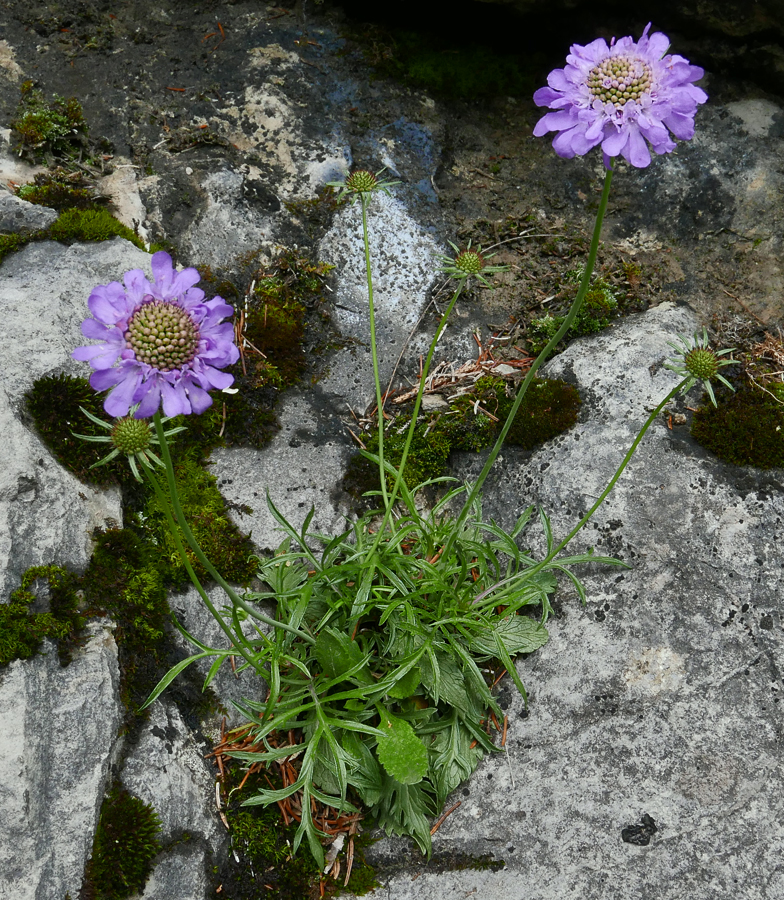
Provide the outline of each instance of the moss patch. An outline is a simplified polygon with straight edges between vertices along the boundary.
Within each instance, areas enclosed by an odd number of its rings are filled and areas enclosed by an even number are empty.
[[[88,131],[81,105],[74,97],[65,99],[55,94],[49,102],[31,80],[21,85],[21,100],[11,124],[12,133],[19,146],[19,152],[35,162],[47,161],[52,158],[71,159],[80,157],[87,145]]]
[[[726,391],[717,392],[718,408],[707,402],[694,415],[691,431],[693,437],[704,447],[726,462],[735,465],[761,468],[784,467],[784,405],[763,391],[749,384],[742,384],[733,395]]]
[[[56,221],[46,230],[48,238],[66,243],[79,241],[84,242],[93,242],[104,241],[119,236],[131,242],[140,249],[145,250],[144,243],[133,231],[113,217],[105,209],[81,209],[71,208],[62,212]]]
[[[248,535],[243,535],[229,519],[225,502],[218,489],[216,480],[195,458],[187,457],[175,462],[175,475],[182,510],[199,545],[209,560],[227,581],[237,584],[247,584],[254,577],[257,567],[252,555],[255,551]],[[149,492],[142,527],[153,542],[164,565],[169,583],[181,588],[189,585],[189,577],[180,557],[166,519],[156,496]],[[188,558],[201,581],[210,579],[190,549],[185,548]]]
[[[89,384],[88,380],[61,374],[39,378],[25,395],[25,401],[39,435],[58,461],[82,481],[102,485],[113,484],[129,479],[128,465],[117,460],[95,469],[90,468],[111,450],[107,445],[84,441],[74,436],[74,432],[91,436],[98,436],[107,433],[92,422],[80,411],[82,406],[98,418],[106,419],[102,405],[101,398]]]
[[[77,590],[80,582],[74,574],[60,567],[51,565],[32,567],[25,572],[21,579],[20,587],[13,591],[8,602],[0,604],[0,668],[17,659],[28,659],[37,653],[44,638],[58,641],[58,649],[61,663],[66,664],[70,658],[71,642],[85,622],[78,609],[79,601]],[[36,594],[31,590],[38,581],[46,581],[49,589],[49,612],[32,613],[29,608],[36,600]]]
[[[606,328],[619,313],[619,305],[617,296],[611,285],[600,276],[595,278],[584,299],[583,304],[570,329],[561,343],[561,349],[571,339],[598,332]],[[543,317],[533,319],[529,322],[526,337],[534,356],[539,354],[565,321],[566,315],[552,315],[548,313]],[[569,274],[567,284],[564,289],[564,298],[570,305],[576,295],[582,272],[573,270]]]
[[[94,841],[92,857],[87,867],[85,888],[91,891],[96,900],[125,900],[142,890],[151,871],[153,858],[162,850],[159,842],[160,820],[154,808],[116,785],[104,800]]]
[[[514,396],[507,396],[507,383],[502,379],[487,376],[478,380],[471,394],[458,397],[446,411],[421,415],[415,430],[404,476],[407,485],[412,488],[425,481],[446,474],[450,452],[458,450],[480,450],[493,444],[513,404]],[[548,380],[534,378],[507,435],[506,443],[530,450],[576,424],[581,401],[577,389],[558,379]],[[376,465],[357,453],[350,461],[343,487],[356,498],[377,487],[378,473]],[[385,430],[385,457],[395,466],[400,464],[411,414],[402,412]],[[377,431],[366,440],[366,447],[372,454],[378,451],[378,436]]]
[[[68,244],[78,241],[87,242],[95,242],[107,240],[119,236],[129,241],[142,250],[146,249],[141,239],[104,209],[80,209],[73,208],[65,210],[51,226],[26,235],[12,234],[0,235],[0,263],[9,252],[14,252],[34,241],[53,240]]]
[[[60,211],[73,208],[84,209],[94,208],[99,199],[84,177],[81,173],[70,173],[59,167],[54,173],[40,173],[35,176],[33,181],[18,188],[16,195],[27,202],[48,207]]]

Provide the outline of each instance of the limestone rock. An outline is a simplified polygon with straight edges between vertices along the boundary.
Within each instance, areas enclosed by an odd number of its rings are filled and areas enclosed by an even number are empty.
[[[502,872],[439,872],[416,866],[390,878],[385,893],[392,900],[436,898],[458,891],[485,900],[502,896],[538,900],[648,896],[661,900],[710,900],[743,896],[778,897],[783,883],[777,880],[784,830],[779,821],[776,785],[783,774],[778,742],[780,674],[784,653],[779,605],[782,581],[779,547],[784,504],[780,474],[729,469],[662,420],[655,422],[605,505],[569,549],[577,553],[591,545],[630,564],[628,569],[584,565],[578,573],[587,587],[588,605],[583,608],[563,578],[559,617],[550,621],[551,642],[517,666],[530,694],[528,713],[511,685],[499,697],[510,721],[505,753],[486,760],[456,797],[463,805],[444,822],[434,840],[435,861],[443,854],[490,855],[506,863]],[[505,449],[502,464],[485,495],[485,513],[508,525],[528,503],[539,503],[551,517],[556,540],[566,534],[601,491],[648,412],[678,380],[661,366],[675,333],[688,333],[696,323],[685,309],[660,307],[591,339],[577,341],[547,367],[547,374],[574,379],[584,397],[583,418],[574,429],[530,455]],[[370,854],[394,866],[403,848],[386,838]],[[462,475],[477,471],[476,459],[464,458]],[[525,541],[542,551],[534,526]],[[759,841],[759,821],[765,821],[765,841]]]
[[[89,639],[67,667],[61,667],[54,646],[47,641],[43,653],[30,660],[13,662],[0,675],[0,896],[21,900],[47,900],[80,894],[85,862],[90,854],[104,790],[108,784],[120,720],[118,652],[110,629],[100,621],[90,626]]]
[[[0,192],[0,232],[25,234],[43,229],[52,224],[57,219],[58,214],[54,209],[30,203],[10,193]]]
[[[204,839],[213,852],[217,852],[226,841],[226,832],[218,817],[215,804],[214,773],[204,757],[211,748],[196,738],[185,723],[177,708],[164,699],[156,701],[151,707],[149,720],[145,723],[138,741],[125,758],[120,774],[120,781],[127,790],[155,808],[162,822],[161,841],[168,841],[181,837],[185,832]]]

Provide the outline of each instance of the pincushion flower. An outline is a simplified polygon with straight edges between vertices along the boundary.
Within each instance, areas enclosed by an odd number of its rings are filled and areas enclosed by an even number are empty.
[[[115,417],[126,416],[135,405],[134,417],[140,419],[153,416],[162,404],[166,416],[204,412],[211,404],[210,390],[228,388],[233,382],[233,376],[220,370],[239,358],[232,325],[222,319],[233,315],[233,310],[220,296],[205,302],[203,291],[195,286],[200,276],[194,267],[176,272],[169,254],[162,251],[152,255],[151,264],[154,280],[152,284],[139,268],[124,274],[124,287],[118,282],[96,286],[87,301],[93,316],[82,322],[82,334],[101,343],[76,348],[72,355],[76,360],[89,361],[94,370],[90,378],[90,385],[98,391],[109,391],[104,403],[107,413]]]
[[[698,106],[707,100],[706,92],[692,83],[703,77],[704,71],[680,56],[666,54],[670,40],[662,33],[649,34],[650,22],[637,43],[630,36],[611,41],[609,47],[604,39],[597,39],[586,46],[572,45],[565,69],[554,69],[548,77],[548,86],[534,92],[535,103],[553,110],[542,117],[533,129],[536,137],[555,130],[553,146],[559,156],[567,158],[585,154],[595,146],[601,145],[605,164],[609,169],[611,158],[620,155],[635,167],[644,168],[652,161],[649,146],[657,154],[669,153],[676,147],[671,135],[681,140],[689,140],[694,134],[694,118]]]

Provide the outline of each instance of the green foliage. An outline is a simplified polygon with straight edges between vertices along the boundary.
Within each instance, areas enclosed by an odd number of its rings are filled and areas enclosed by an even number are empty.
[[[477,382],[472,393],[455,398],[448,410],[422,416],[415,429],[404,476],[407,485],[411,488],[428,480],[440,477],[446,472],[451,451],[478,451],[493,444],[515,398],[507,396],[505,380],[486,375]],[[506,443],[530,449],[574,426],[581,402],[577,389],[559,379],[533,379],[507,436]],[[356,454],[349,463],[344,484],[345,489],[356,496],[378,485],[378,470],[362,454]],[[385,433],[385,457],[394,467],[400,464],[411,415],[403,412],[387,425]],[[377,431],[366,442],[367,450],[375,454],[379,448]]]
[[[144,242],[130,229],[121,223],[104,209],[85,209],[69,208],[62,212],[56,221],[47,230],[47,237],[62,242],[81,241],[92,242],[103,241],[118,236],[128,240],[140,249],[145,250]]]
[[[542,379],[534,378],[529,387],[507,436],[506,442],[530,450],[542,443],[569,429],[576,423],[581,403],[578,389],[560,379]],[[514,398],[499,397],[498,414],[502,421],[506,419]]]
[[[153,807],[116,785],[104,800],[94,841],[92,859],[88,864],[87,878],[97,900],[125,900],[143,889],[152,867],[152,861],[161,849],[159,841],[160,820]]]
[[[87,128],[81,105],[73,96],[67,100],[55,94],[51,101],[47,102],[42,92],[34,87],[32,81],[25,81],[21,88],[21,100],[15,116],[11,123],[12,132],[20,143],[20,154],[24,153],[34,161],[44,160],[47,155],[63,158],[75,158],[86,144]]]
[[[32,657],[38,650],[43,639],[48,638],[58,641],[60,660],[64,665],[69,659],[69,648],[68,639],[73,638],[85,622],[78,610],[78,578],[61,567],[50,565],[32,567],[23,574],[19,588],[13,591],[8,602],[0,604],[0,666],[4,666],[16,659],[26,659]],[[30,613],[30,605],[36,601],[36,595],[29,589],[40,579],[48,582],[50,612]]]
[[[174,465],[178,492],[184,514],[200,546],[210,561],[229,582],[246,585],[255,573],[255,565],[252,558],[253,546],[248,535],[243,535],[229,519],[225,502],[218,489],[215,477],[204,469],[198,460],[186,455]],[[144,527],[157,547],[162,559],[166,561],[167,580],[181,588],[189,583],[189,578],[156,496],[150,491],[145,511]],[[206,574],[191,550],[187,550],[188,557],[199,578],[204,578]]]
[[[608,326],[618,314],[618,300],[611,286],[602,277],[596,277],[587,292],[580,310],[574,322],[563,340],[567,341],[577,337],[599,332]],[[527,337],[532,352],[535,356],[540,353],[562,325],[566,317],[548,315],[531,321],[528,326]],[[576,295],[577,285],[582,275],[581,270],[573,270],[567,277],[572,286],[566,290],[568,294]]]
[[[0,263],[7,254],[18,250],[33,241],[54,240],[69,244],[75,241],[96,242],[110,239],[117,236],[128,240],[140,249],[145,250],[143,242],[128,228],[112,216],[104,209],[84,209],[70,208],[62,212],[54,223],[47,228],[23,235],[19,234],[0,235]]]
[[[101,398],[89,384],[88,380],[60,374],[37,379],[25,396],[27,408],[42,439],[60,463],[82,481],[101,485],[112,484],[129,478],[129,469],[125,462],[116,460],[102,467],[91,469],[106,453],[105,446],[85,441],[73,436],[73,432],[93,436],[106,433],[80,411],[81,406],[99,418],[105,418]]]
[[[89,209],[94,207],[97,199],[92,189],[89,188],[80,173],[67,173],[62,170],[52,173],[40,173],[34,176],[34,181],[18,188],[17,196],[28,202],[62,211],[72,208]]]
[[[747,383],[739,386],[735,393],[731,394],[727,390],[717,391],[718,407],[708,402],[694,414],[691,430],[692,436],[704,447],[726,462],[740,466],[753,466],[759,468],[784,467],[784,404],[753,385]]]
[[[556,588],[555,572],[564,571],[583,590],[568,568],[575,563],[608,560],[587,554],[568,558],[548,558],[538,563],[516,545],[533,512],[529,507],[509,534],[483,519],[478,501],[461,527],[446,513],[465,488],[450,491],[427,515],[420,515],[414,495],[402,487],[403,512],[390,532],[377,539],[375,512],[364,515],[346,533],[330,539],[309,531],[313,511],[297,532],[270,502],[270,511],[288,536],[274,557],[261,562],[259,577],[269,588],[245,598],[274,605],[277,619],[297,631],[277,630],[255,642],[256,669],[269,686],[267,701],[246,700],[242,707],[252,725],[248,734],[259,747],[272,732],[296,736],[281,749],[273,741],[265,752],[234,751],[230,755],[246,763],[266,763],[286,755],[298,761],[298,778],[292,785],[276,788],[261,781],[244,807],[267,806],[301,791],[302,819],[292,844],[295,852],[303,838],[320,866],[324,855],[311,810],[311,797],[346,814],[355,812],[357,798],[387,833],[412,835],[424,853],[430,853],[429,819],[484,755],[497,749],[490,738],[490,716],[504,718],[485,677],[489,662],[497,659],[525,694],[511,658],[535,650],[547,641],[546,621],[551,611],[550,597]],[[547,517],[540,515],[549,548],[553,546]],[[171,674],[155,690],[153,697],[168,684]]]

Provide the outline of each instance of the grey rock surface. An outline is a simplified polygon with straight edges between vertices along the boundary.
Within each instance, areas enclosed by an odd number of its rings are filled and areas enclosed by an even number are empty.
[[[120,781],[127,790],[155,808],[161,820],[161,839],[166,842],[182,837],[184,832],[203,839],[213,852],[217,852],[226,841],[226,832],[218,817],[215,803],[214,774],[210,765],[204,758],[211,748],[192,734],[175,706],[165,700],[157,700],[150,708],[150,717],[143,727],[137,743],[126,755],[120,774]]]
[[[89,638],[67,667],[61,667],[55,647],[48,641],[42,654],[30,660],[14,662],[0,672],[0,896],[5,900],[59,900],[67,894],[77,898],[81,887],[85,863],[91,851],[93,836],[116,749],[120,715],[117,649],[111,629],[100,622],[90,625]]]
[[[10,193],[0,192],[0,232],[25,234],[45,228],[52,224],[58,217],[58,213],[52,209],[27,202]]]
[[[162,854],[155,862],[155,866],[140,896],[141,900],[201,900],[208,896],[211,881],[206,871],[212,857],[198,841],[184,844]]]
[[[66,248],[49,242],[32,245],[11,256],[0,269],[0,306],[3,311],[0,334],[3,347],[4,377],[0,395],[0,421],[5,437],[0,451],[0,602],[5,602],[20,576],[29,566],[54,563],[83,570],[91,556],[91,535],[94,529],[123,521],[118,490],[88,487],[63,470],[37,436],[23,410],[23,395],[38,377],[61,372],[84,375],[89,372],[69,358],[74,347],[83,342],[78,327],[87,314],[86,300],[93,285],[118,279],[127,267],[147,265],[150,258],[122,239],[109,243]]]
[[[765,475],[746,469],[734,474],[660,419],[650,428],[636,456],[591,524],[570,548],[575,553],[590,546],[626,561],[632,568],[581,567],[589,601],[585,608],[563,582],[559,616],[550,622],[551,642],[517,666],[530,694],[527,716],[513,686],[502,683],[500,699],[510,719],[505,753],[486,760],[454,799],[462,802],[434,837],[434,862],[430,867],[408,863],[401,843],[385,839],[369,853],[393,872],[377,895],[394,900],[465,896],[538,900],[643,896],[661,900],[709,900],[737,897],[779,898],[784,884],[784,832],[780,820],[782,654],[781,623],[782,567],[778,544],[784,512],[781,472]],[[528,456],[506,450],[500,471],[486,494],[485,513],[508,525],[528,503],[539,503],[551,517],[556,540],[564,536],[603,489],[648,412],[677,382],[677,376],[660,366],[670,351],[665,341],[690,330],[695,321],[685,309],[659,307],[592,339],[577,341],[548,366],[548,374],[574,379],[586,400],[582,420],[573,430]],[[444,861],[463,854],[504,860],[504,870],[443,872]],[[475,458],[460,466],[463,476],[477,471]]]
[[[240,656],[235,658],[236,669],[232,669],[230,661],[225,661],[209,685],[226,710],[226,720],[229,728],[246,721],[233,705],[247,699],[259,701],[265,696],[263,683],[250,671],[235,671],[244,664]],[[222,649],[229,647],[228,638],[203,602],[195,588],[191,587],[186,592],[170,595],[169,602],[172,612],[180,624],[193,636],[211,648]],[[229,601],[221,587],[214,585],[206,589],[208,596],[217,609],[221,611],[229,607]],[[198,651],[179,630],[172,628],[171,636],[178,648],[185,654],[191,655]],[[214,659],[210,657],[193,663],[202,678],[206,679]],[[251,619],[243,621],[243,633],[250,638],[258,636]]]
[[[67,19],[43,0],[10,0],[0,50],[7,126],[22,78],[34,76],[45,92],[78,95],[93,132],[115,145],[114,171],[104,185],[122,219],[145,235],[177,244],[181,263],[233,267],[243,254],[297,244],[339,266],[334,320],[346,344],[331,357],[322,382],[289,392],[278,407],[282,428],[265,450],[233,449],[215,452],[211,467],[228,502],[253,509],[234,514],[261,550],[277,546],[282,537],[266,508],[265,491],[296,526],[314,506],[316,528],[338,532],[350,510],[339,486],[352,445],[341,420],[372,401],[357,207],[314,226],[305,214],[317,191],[352,165],[386,170],[403,184],[374,204],[371,220],[383,373],[387,377],[425,306],[437,248],[484,220],[490,236],[509,218],[542,230],[590,227],[602,171],[599,158],[561,160],[530,131],[540,112],[525,98],[438,104],[423,91],[371,78],[360,53],[340,36],[341,22],[303,3],[306,19],[240,0],[219,12],[227,39],[213,48],[216,11],[173,0],[149,5],[120,1],[99,28],[83,3]],[[589,604],[582,609],[565,584],[549,644],[519,666],[532,698],[527,718],[513,689],[502,685],[501,700],[509,715],[508,753],[489,759],[455,797],[463,803],[438,829],[433,862],[425,868],[403,841],[383,840],[373,850],[389,900],[450,897],[611,900],[641,895],[652,900],[779,899],[784,895],[781,777],[781,478],[719,465],[680,432],[657,422],[593,527],[574,542],[624,557],[634,568],[585,570]],[[683,296],[699,314],[663,307],[595,339],[574,344],[548,371],[577,381],[586,401],[576,430],[531,455],[506,450],[486,494],[486,512],[506,524],[530,502],[542,503],[563,535],[598,494],[646,412],[675,380],[659,363],[669,351],[664,340],[729,308],[747,307],[771,328],[782,315],[782,103],[767,91],[779,84],[781,49],[770,44],[780,0],[725,4],[714,24],[749,47],[685,35],[676,47],[696,64],[718,61],[705,83],[712,100],[699,114],[696,138],[642,172],[619,166],[604,237],[659,280],[661,297]],[[125,241],[90,245],[34,244],[0,265],[0,343],[4,375],[0,402],[0,601],[27,566],[45,561],[85,567],[92,528],[122,518],[118,494],[87,489],[61,471],[22,418],[22,396],[36,378],[51,373],[87,374],[71,357],[90,289],[150,260]],[[80,681],[81,661],[62,671],[51,653],[0,672],[0,754],[8,763],[0,782],[0,886],[15,900],[76,898],[112,758],[119,709],[113,649],[96,634],[88,645],[97,676]],[[126,787],[158,809],[167,841],[194,835],[162,854],[144,892],[150,900],[201,900],[211,894],[210,865],[227,847],[215,810],[213,774],[183,715],[166,699],[157,704],[119,772]],[[462,299],[439,352],[443,360],[475,359],[474,323],[503,322],[543,299],[518,265],[498,290]],[[597,24],[597,5],[571,2],[593,18],[584,33],[640,33],[639,11],[616,6]],[[574,22],[537,0],[557,22],[538,48],[561,66]],[[171,601],[196,636],[213,641],[215,626],[189,593]],[[0,153],[0,183],[21,182],[35,173],[15,156]],[[739,84],[731,67],[748,56],[765,77],[761,88]],[[492,854],[502,871],[454,870],[466,855]],[[425,343],[415,335],[397,374],[411,378]],[[226,669],[216,686],[229,701],[250,691]],[[659,17],[678,6],[681,23],[717,5],[674,3],[659,6]],[[91,689],[104,712],[82,724]],[[49,747],[34,738],[48,727],[59,764],[52,768]],[[465,457],[458,472],[476,474],[477,457]]]

